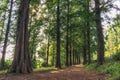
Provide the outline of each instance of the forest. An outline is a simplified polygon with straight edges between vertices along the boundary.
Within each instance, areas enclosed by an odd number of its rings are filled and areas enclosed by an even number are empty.
[[[120,4],[120,0],[0,0],[0,80],[120,80]]]

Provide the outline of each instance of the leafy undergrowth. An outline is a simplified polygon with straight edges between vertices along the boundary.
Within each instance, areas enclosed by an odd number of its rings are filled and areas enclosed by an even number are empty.
[[[88,65],[85,66],[85,68],[89,70],[93,70],[99,73],[106,74],[107,74],[110,80],[120,80],[120,62],[108,62],[110,63],[106,63],[103,65],[99,65],[99,66],[95,63]]]

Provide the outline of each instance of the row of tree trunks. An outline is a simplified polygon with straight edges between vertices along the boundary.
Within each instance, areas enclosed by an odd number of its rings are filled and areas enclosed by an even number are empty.
[[[29,50],[29,34],[28,30],[29,14],[29,8],[30,0],[21,0],[20,6],[19,8],[18,19],[17,32],[16,37],[17,35],[16,41],[15,52],[13,62],[11,67],[9,71],[9,72],[22,73],[28,73],[32,72],[31,60]],[[68,6],[67,10],[68,10],[67,20],[67,24],[66,41],[66,66],[71,66],[73,64],[79,64],[80,62],[80,55],[79,55],[77,50],[72,47],[73,42],[72,41],[72,30],[70,24],[70,19],[69,12],[70,14],[69,5],[69,0],[68,1]],[[95,0],[95,10],[96,24],[98,40],[98,64],[103,64],[104,60],[104,42],[102,29],[100,13],[101,13],[100,8],[100,4],[99,0]],[[83,55],[83,64],[86,64],[87,60],[87,54],[88,56],[88,61],[89,65],[91,61],[90,50],[90,28],[89,21],[87,20],[86,24],[87,30],[84,30],[84,38]],[[57,68],[61,68],[60,57],[60,0],[58,0],[57,3],[57,17],[56,24],[57,22],[56,31],[57,37],[56,42],[57,40],[56,47],[56,66]],[[13,0],[11,0],[11,3],[9,15],[7,28],[6,32],[4,45],[3,50],[3,56],[1,62],[2,66],[4,66],[5,53],[7,44],[9,30],[10,28],[10,24],[12,9]],[[47,65],[48,63],[48,55],[49,49],[47,52]],[[48,50],[49,48],[49,40],[48,42]],[[87,10],[89,7],[89,5],[87,5]],[[87,11],[88,13],[90,12],[88,11]],[[88,14],[87,18],[89,16]]]
[[[66,66],[71,66],[80,62],[81,61],[77,61],[79,60],[78,57],[80,58],[80,56],[76,56],[77,53],[74,52],[72,38],[72,27],[70,25],[70,2],[71,1],[67,0],[67,19],[66,32]]]
[[[102,65],[104,62],[104,39],[102,27],[101,22],[101,13],[100,4],[100,0],[94,0],[95,2],[95,15],[96,27],[97,31],[98,43],[98,51],[97,56],[98,64]],[[87,3],[86,8],[87,11],[86,12],[87,17],[86,18],[86,24],[87,30],[84,30],[84,39],[83,54],[83,64],[87,64],[86,63],[90,64],[91,62],[90,46],[90,28],[89,19],[90,21],[89,15],[90,17],[89,12],[89,0],[86,0]],[[87,35],[87,39],[86,37]]]
[[[80,56],[77,52],[77,50],[73,48],[73,56],[72,61],[72,65],[80,64],[81,63]]]
[[[90,48],[90,25],[89,20],[90,20],[89,16],[90,16],[89,4],[89,0],[86,0],[86,12],[85,10],[86,14],[86,19],[85,17],[86,24],[85,25],[87,29],[84,31],[84,40],[83,53],[83,64],[90,64],[91,63],[91,59]]]

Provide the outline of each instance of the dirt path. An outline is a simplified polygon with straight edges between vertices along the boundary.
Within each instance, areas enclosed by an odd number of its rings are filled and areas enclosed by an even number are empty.
[[[0,80],[108,80],[105,76],[105,75],[94,73],[96,72],[91,72],[84,69],[82,65],[75,65],[77,66],[73,66],[65,69],[55,70],[50,71],[46,72],[34,72],[30,74],[18,75],[13,75],[15,76],[11,75],[3,76],[1,77],[0,75]]]

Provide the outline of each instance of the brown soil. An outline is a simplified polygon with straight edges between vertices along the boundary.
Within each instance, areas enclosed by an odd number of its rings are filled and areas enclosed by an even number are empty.
[[[84,69],[82,65],[77,65],[75,66],[74,66],[64,69],[55,70],[43,72],[34,72],[30,74],[26,74],[12,75],[14,74],[4,75],[0,76],[0,80],[108,80],[108,78],[103,74],[98,74],[94,72],[89,71]]]

